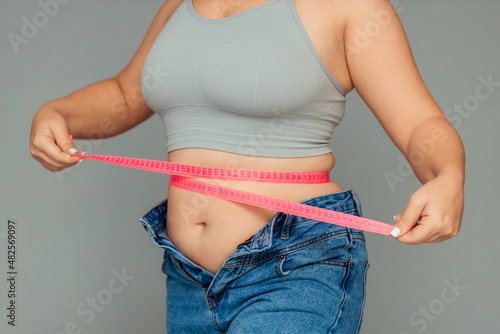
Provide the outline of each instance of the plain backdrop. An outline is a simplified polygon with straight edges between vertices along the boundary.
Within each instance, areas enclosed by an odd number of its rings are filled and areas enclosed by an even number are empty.
[[[34,1],[4,1],[0,1],[0,127],[0,332],[31,334],[85,333],[128,334],[165,332],[165,277],[161,271],[162,250],[153,244],[138,218],[166,196],[168,176],[87,161],[60,174],[47,171],[29,155],[29,136],[32,117],[42,104],[89,84],[115,75],[129,62],[162,1],[126,0],[73,0],[59,6],[58,11],[44,23],[41,4]],[[367,243],[371,262],[362,334],[498,333],[499,277],[497,235],[500,231],[498,218],[500,87],[492,87],[488,98],[478,99],[476,89],[483,78],[500,82],[499,1],[401,0],[393,3],[405,27],[420,72],[435,99],[456,127],[464,142],[467,158],[466,203],[461,232],[457,237],[440,244],[404,245],[389,237],[367,233]],[[404,169],[400,154],[355,91],[348,94],[346,117],[335,131],[331,145],[338,161],[331,177],[347,189],[354,189],[360,197],[364,216],[393,224],[392,215],[403,212],[409,197],[421,184]],[[88,153],[137,157],[166,160],[164,131],[159,118],[155,116],[124,135],[102,141],[75,141]],[[17,327],[7,326],[7,289],[6,236],[8,218],[17,222]],[[21,35],[24,23],[36,19],[43,24],[16,50],[9,41],[9,34]],[[466,105],[466,112],[459,114],[453,106]],[[397,180],[392,186],[386,179],[389,175]],[[125,272],[127,279],[117,280]],[[399,94],[396,85],[392,93]]]

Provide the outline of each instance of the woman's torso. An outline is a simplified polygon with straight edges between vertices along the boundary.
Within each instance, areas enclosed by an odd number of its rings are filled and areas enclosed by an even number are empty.
[[[195,263],[214,273],[218,270],[226,258],[243,242],[253,235],[273,217],[276,211],[233,202],[169,186],[168,193],[167,228],[168,236],[181,252]],[[353,89],[347,66],[343,41],[343,33],[344,21],[340,1],[320,1],[296,0],[295,4],[297,13],[314,47],[330,72],[348,92]],[[336,162],[332,153],[315,156],[295,158],[280,158],[251,156],[200,148],[185,148],[171,151],[167,156],[170,162],[225,168],[305,172],[312,171],[330,171]],[[334,182],[318,184],[283,184],[195,178],[196,180],[296,202],[319,195],[341,191],[342,187]],[[214,19],[233,15],[265,2],[261,0],[245,2],[242,6],[237,6],[232,9],[222,9],[223,13],[216,11],[209,1],[193,1],[193,8],[203,17]]]

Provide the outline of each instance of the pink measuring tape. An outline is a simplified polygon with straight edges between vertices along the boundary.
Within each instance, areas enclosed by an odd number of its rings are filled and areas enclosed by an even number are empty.
[[[294,183],[322,183],[329,182],[329,172],[290,172],[266,171],[207,167],[143,159],[96,155],[80,155],[81,158],[91,159],[122,166],[162,173],[172,174],[170,181],[172,186],[199,193],[232,201],[273,210],[324,222],[385,235],[389,235],[393,228],[392,225],[387,224],[365,218],[294,202],[284,200],[198,181],[183,176],[188,176],[215,179],[231,179],[261,182]]]

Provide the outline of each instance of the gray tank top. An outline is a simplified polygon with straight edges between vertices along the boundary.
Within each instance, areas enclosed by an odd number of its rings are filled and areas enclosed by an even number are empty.
[[[346,91],[328,70],[311,43],[297,15],[293,0],[271,0],[233,16],[221,19],[208,19],[201,16],[194,10],[191,0],[186,0],[174,13],[161,32],[150,50],[142,70],[141,81],[142,90],[146,103],[161,117],[166,133],[167,151],[188,147],[205,148],[253,156],[278,157],[302,157],[319,155],[332,152],[328,144],[335,126],[339,124],[344,114]]]

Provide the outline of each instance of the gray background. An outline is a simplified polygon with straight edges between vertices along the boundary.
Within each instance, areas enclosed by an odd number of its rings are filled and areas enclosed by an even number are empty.
[[[165,312],[164,276],[161,272],[162,251],[152,243],[137,219],[165,196],[169,177],[88,161],[63,173],[50,173],[31,157],[27,148],[32,117],[42,104],[96,81],[113,76],[126,65],[138,46],[162,1],[104,1],[74,0],[60,7],[58,13],[15,53],[6,35],[11,32],[21,34],[23,16],[30,20],[42,8],[34,1],[4,1],[0,1],[0,95],[0,160],[0,332],[5,333],[69,333],[65,326],[77,326],[81,333],[163,333]],[[367,233],[371,261],[363,330],[365,334],[460,333],[497,333],[500,322],[498,315],[499,279],[497,236],[500,231],[496,211],[499,181],[498,170],[499,114],[500,90],[498,86],[491,96],[474,109],[468,117],[455,117],[457,128],[465,144],[467,156],[466,204],[461,232],[457,237],[441,244],[403,245],[389,237]],[[392,3],[400,14],[421,73],[432,94],[443,110],[472,99],[481,76],[500,82],[499,1],[401,1]],[[361,197],[364,216],[391,223],[393,214],[403,212],[409,196],[420,186],[415,177],[407,175],[391,189],[385,177],[388,171],[397,174],[400,154],[355,91],[348,95],[347,113],[342,124],[337,128],[331,143],[338,162],[331,176],[346,188],[353,188]],[[166,160],[163,128],[156,117],[118,137],[102,141],[78,141],[77,145],[89,153],[130,156]],[[18,274],[17,328],[6,326],[6,230],[8,217],[18,223]],[[134,276],[121,291],[110,294],[108,284],[113,278],[113,269]],[[88,300],[98,296],[107,304],[90,320]],[[463,286],[455,293],[446,290],[448,281]],[[79,307],[87,316],[76,313]]]

